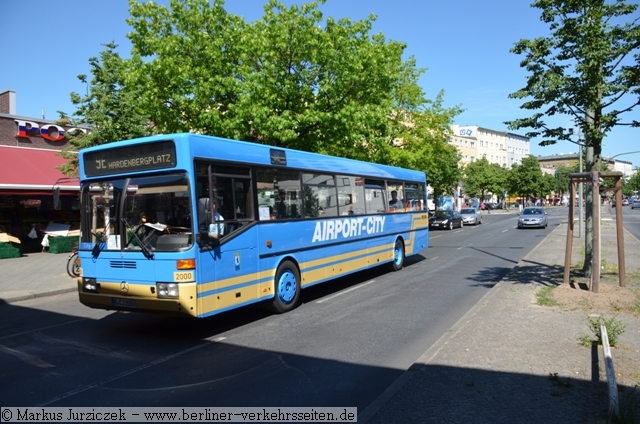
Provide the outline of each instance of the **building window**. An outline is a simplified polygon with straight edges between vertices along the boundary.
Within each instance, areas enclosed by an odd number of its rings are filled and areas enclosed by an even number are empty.
[[[473,148],[475,148],[475,142],[471,141],[470,143],[470,147]]]

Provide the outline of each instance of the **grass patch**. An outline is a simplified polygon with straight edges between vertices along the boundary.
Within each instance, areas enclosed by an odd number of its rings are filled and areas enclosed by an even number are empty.
[[[583,334],[579,339],[582,346],[587,347],[591,347],[593,342],[592,341],[591,337],[587,334]]]
[[[614,263],[607,262],[606,259],[602,259],[601,262],[601,274],[618,274],[618,265]]]
[[[537,304],[543,306],[555,306],[559,304],[553,297],[552,292],[554,287],[547,286],[540,289],[536,294],[537,300]]]
[[[617,319],[617,314],[612,317],[607,319],[600,315],[596,320],[588,316],[587,317],[589,327],[597,339],[598,344],[602,345],[602,335],[600,329],[601,325],[605,326],[610,346],[617,346],[618,337],[625,331],[626,325],[621,321]]]

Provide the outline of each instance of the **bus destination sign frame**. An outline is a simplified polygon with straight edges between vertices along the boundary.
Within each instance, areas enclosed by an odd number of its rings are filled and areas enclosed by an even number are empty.
[[[84,170],[87,177],[91,177],[123,173],[169,168],[173,168],[177,165],[177,161],[175,144],[173,140],[165,140],[160,141],[91,152],[87,152],[84,156]]]

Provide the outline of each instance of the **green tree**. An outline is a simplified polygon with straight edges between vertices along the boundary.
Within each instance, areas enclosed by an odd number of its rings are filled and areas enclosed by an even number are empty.
[[[533,128],[526,136],[533,138],[540,136],[546,138],[541,143],[552,144],[559,140],[569,140],[571,134],[568,128],[550,126],[543,118],[558,115],[571,115],[580,126],[588,152],[587,170],[600,171],[602,160],[602,140],[611,129],[618,125],[640,126],[640,122],[630,113],[639,104],[640,82],[640,28],[637,17],[632,22],[621,25],[615,24],[628,15],[633,15],[637,9],[638,4],[626,4],[625,0],[619,0],[607,5],[604,0],[535,0],[532,6],[541,9],[541,20],[550,26],[551,36],[517,41],[511,52],[526,55],[520,64],[530,72],[525,87],[510,95],[513,99],[528,99],[521,105],[522,109],[534,111],[532,116],[507,122],[510,129]],[[592,243],[590,235],[593,225],[590,205],[592,198],[588,190],[584,270],[587,275],[591,275]]]
[[[68,134],[71,145],[60,154],[69,161],[61,167],[61,171],[67,176],[77,176],[78,169],[77,156],[77,151],[84,148],[106,143],[149,135],[151,131],[148,118],[142,111],[139,105],[139,93],[129,87],[124,80],[126,73],[126,63],[116,51],[117,45],[113,43],[103,45],[107,48],[100,53],[100,58],[94,57],[89,59],[92,77],[89,82],[86,75],[78,75],[79,82],[87,85],[87,92],[84,97],[75,92],[71,93],[71,101],[78,108],[70,116],[62,111],[58,111],[62,121],[70,120],[74,125],[86,125],[91,127],[91,131],[87,134],[82,133]]]
[[[456,185],[460,181],[459,154],[455,146],[449,144],[450,134],[450,129],[456,115],[460,113],[460,107],[443,108],[443,93],[440,93],[435,100],[426,102],[418,111],[399,113],[388,142],[379,144],[375,160],[386,164],[424,171],[431,186],[438,195],[452,193]]]
[[[459,167],[460,155],[456,148],[451,145],[437,145],[434,151],[434,157],[439,158],[427,172],[428,183],[432,187],[433,191],[434,199],[442,195],[449,195],[453,194],[458,184],[461,180],[462,174],[461,168]]]
[[[637,195],[637,192],[640,191],[640,172],[636,172],[629,178],[628,183],[627,183],[631,190],[634,195]]]
[[[570,191],[570,181],[569,174],[577,171],[573,170],[573,167],[568,167],[565,165],[560,165],[556,168],[555,177],[556,182],[554,189],[558,194],[562,195]]]
[[[540,182],[539,191],[538,189],[537,197],[541,199],[545,199],[546,197],[551,195],[553,191],[555,191],[556,186],[557,182],[554,175],[546,173],[544,173]]]
[[[464,171],[465,175],[464,180],[466,196],[475,197],[480,196],[483,200],[487,194],[491,193],[501,197],[503,192],[506,188],[507,174],[507,170],[498,164],[494,163],[489,163],[487,159],[483,157],[477,161],[467,164]]]
[[[317,5],[324,0],[287,8],[275,0],[267,2],[263,18],[248,25],[242,18],[225,12],[223,0],[173,0],[170,8],[150,2],[144,3],[130,0],[131,16],[128,21],[134,30],[128,35],[133,45],[131,82],[136,84],[142,94],[141,99],[153,122],[164,132],[194,131],[267,144],[366,160],[383,161],[398,125],[397,110],[416,112],[426,101],[417,81],[423,70],[416,68],[414,59],[402,60],[406,44],[386,40],[382,34],[369,35],[375,16],[356,22],[346,19],[324,18]]]
[[[521,160],[521,164],[515,164],[509,174],[508,184],[510,193],[515,194],[526,199],[526,198],[537,195],[539,192],[543,178],[541,169],[537,158],[533,156],[529,156]]]
[[[463,178],[465,194],[470,197],[477,197],[479,196],[484,199],[486,188],[489,183],[492,170],[490,164],[486,158],[483,157],[478,160],[467,164],[464,169],[464,176]]]
[[[508,174],[508,170],[503,166],[493,162],[490,166],[491,173],[490,174],[490,179],[486,187],[487,187],[488,191],[500,197],[502,196],[502,194],[506,189],[506,183]]]

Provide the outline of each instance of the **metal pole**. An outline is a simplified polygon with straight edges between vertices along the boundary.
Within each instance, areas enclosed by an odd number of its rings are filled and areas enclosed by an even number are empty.
[[[583,212],[583,183],[579,181],[579,226],[578,237],[580,238],[582,235]],[[582,146],[583,145],[579,144],[579,172],[582,173],[583,171],[582,150]]]

